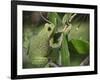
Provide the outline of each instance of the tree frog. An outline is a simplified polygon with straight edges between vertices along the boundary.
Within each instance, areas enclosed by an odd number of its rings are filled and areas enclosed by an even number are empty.
[[[31,63],[32,63],[33,66],[38,67],[44,67],[48,62],[48,57],[47,56],[49,52],[48,53],[49,47],[49,45],[48,47],[50,36],[51,36],[53,32],[55,27],[54,24],[49,23],[51,24],[47,23],[46,23],[39,33],[36,35],[31,37],[28,51],[28,55]]]

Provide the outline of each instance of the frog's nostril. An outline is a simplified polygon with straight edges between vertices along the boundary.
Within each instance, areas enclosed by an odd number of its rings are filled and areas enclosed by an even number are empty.
[[[48,27],[48,31],[51,31],[51,29],[52,28]]]

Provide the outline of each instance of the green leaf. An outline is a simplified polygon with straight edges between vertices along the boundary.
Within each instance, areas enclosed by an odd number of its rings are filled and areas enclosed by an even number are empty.
[[[89,43],[81,40],[77,40],[73,39],[70,41],[70,45],[69,43],[70,48],[72,48],[80,54],[88,54],[89,52]],[[72,46],[74,47],[71,47]]]
[[[58,13],[54,12],[50,12],[49,14],[48,12],[48,17],[49,21],[53,23],[55,26],[59,27],[60,26],[61,28],[62,22],[61,23],[62,20]]]
[[[88,20],[89,15],[85,14],[81,15],[83,14],[77,14],[77,16],[73,19],[71,23],[72,25],[72,27],[70,33],[68,35],[68,40],[76,39],[85,40],[83,41],[88,41],[89,43],[89,18]]]
[[[88,56],[89,56],[89,15],[87,14],[77,14],[77,16],[75,16],[75,17],[72,21],[72,23],[71,21],[72,27],[70,33],[69,32],[68,37],[69,42],[68,45],[69,45],[68,48],[69,46],[70,56],[70,65],[73,66],[79,66],[82,61]]]
[[[63,32],[63,38],[61,48],[61,64],[64,66],[69,66],[70,64],[70,55],[68,47],[68,42],[66,38],[66,36]]]
[[[55,12],[50,12],[52,13],[48,13],[48,18],[50,22],[51,22],[55,25],[56,25],[57,15],[57,13]]]

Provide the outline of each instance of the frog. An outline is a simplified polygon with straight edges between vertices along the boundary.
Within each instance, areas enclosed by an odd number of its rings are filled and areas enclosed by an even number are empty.
[[[49,40],[51,36],[54,31],[55,27],[55,25],[51,23],[45,23],[44,27],[41,29],[37,35],[31,37],[29,45],[27,55],[28,53],[29,60],[34,67],[44,67],[48,62],[49,61],[47,55],[48,57],[49,51]]]

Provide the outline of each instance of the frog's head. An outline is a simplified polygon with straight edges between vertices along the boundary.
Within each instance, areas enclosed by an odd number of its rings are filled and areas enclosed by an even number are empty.
[[[46,31],[48,35],[48,37],[50,37],[54,30],[55,26],[55,25],[51,23],[50,25],[50,23],[46,23],[45,26],[44,26]]]

